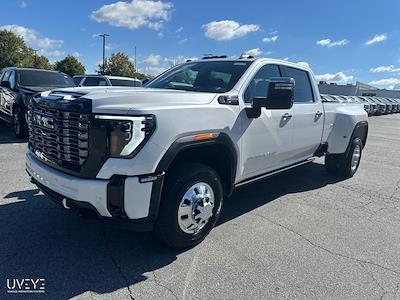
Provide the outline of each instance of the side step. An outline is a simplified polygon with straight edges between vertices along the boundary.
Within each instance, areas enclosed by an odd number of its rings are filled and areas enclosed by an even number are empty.
[[[309,159],[280,169],[267,173],[254,177],[250,178],[235,184],[235,188],[246,185],[250,183],[264,179],[277,174],[288,170],[299,166],[313,162],[316,159],[314,158],[309,158]]]

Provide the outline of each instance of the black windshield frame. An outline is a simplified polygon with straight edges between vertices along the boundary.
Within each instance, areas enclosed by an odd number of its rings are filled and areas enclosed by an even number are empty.
[[[170,89],[177,90],[212,93],[225,93],[233,89],[233,88],[248,69],[253,62],[253,61],[224,60],[222,61],[214,60],[216,61],[199,61],[189,62],[170,69],[146,84],[146,88]],[[174,78],[178,78],[181,77],[181,81],[174,80]]]
[[[59,88],[70,87],[74,87],[76,86],[73,80],[67,75],[63,73],[59,72],[51,72],[32,69],[32,70],[25,69],[27,70],[21,69],[23,70],[18,70],[17,74],[17,79],[18,85],[28,87],[32,86],[39,87],[54,87]]]

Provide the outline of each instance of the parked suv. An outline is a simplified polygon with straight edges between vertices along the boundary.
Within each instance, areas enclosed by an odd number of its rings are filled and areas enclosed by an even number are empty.
[[[66,74],[56,71],[41,70],[37,69],[19,68],[10,67],[0,71],[0,118],[13,125],[14,132],[17,137],[24,137],[27,133],[27,127],[25,115],[29,101],[35,93],[53,89],[55,88],[74,87],[75,85],[71,78]]]
[[[60,89],[34,96],[29,116],[30,131],[29,148],[26,157],[26,169],[32,180],[41,190],[67,209],[83,211],[91,210],[103,218],[126,222],[154,230],[159,238],[174,248],[190,247],[202,241],[215,225],[221,212],[224,196],[230,196],[234,189],[292,168],[312,162],[315,157],[325,155],[325,165],[329,173],[346,178],[352,177],[356,173],[367,138],[368,126],[366,113],[361,105],[349,103],[322,102],[313,72],[305,66],[273,59],[209,59],[188,62],[171,69],[147,84],[145,88],[127,89],[82,88]]]
[[[98,75],[77,75],[72,78],[77,86],[116,86],[137,87],[141,87],[143,82],[138,79],[127,77],[114,76]]]

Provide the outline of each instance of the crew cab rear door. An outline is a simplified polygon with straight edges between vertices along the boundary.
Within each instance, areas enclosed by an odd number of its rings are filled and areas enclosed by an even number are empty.
[[[316,91],[316,86],[312,79],[312,75],[307,71],[302,69],[286,66],[282,66],[283,76],[293,78],[295,81],[295,86],[293,110],[293,128],[292,151],[293,163],[312,157],[319,146],[321,142],[324,123],[324,113],[322,101],[318,97],[318,91]]]
[[[241,142],[241,168],[239,174],[239,181],[258,176],[268,172],[288,165],[291,158],[291,145],[293,125],[292,119],[293,113],[293,108],[289,109],[276,109],[270,110],[262,107],[260,117],[256,118],[249,118],[245,111],[245,107],[251,107],[254,97],[265,97],[266,95],[268,82],[271,77],[281,77],[280,66],[273,64],[264,64],[255,69],[249,79],[243,87],[240,94],[241,99],[242,111],[239,116],[241,120],[242,131]]]

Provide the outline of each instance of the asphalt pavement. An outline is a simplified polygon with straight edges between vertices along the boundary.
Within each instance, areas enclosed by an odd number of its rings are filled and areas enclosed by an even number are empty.
[[[342,181],[327,174],[321,160],[289,171],[258,183],[238,189],[230,199],[226,199],[220,221],[204,242],[192,249],[181,252],[167,249],[148,233],[138,233],[107,226],[101,221],[83,219],[54,204],[31,183],[24,169],[25,142],[14,138],[9,127],[0,122],[0,299],[16,298],[29,299],[210,299],[400,299],[400,114],[370,118],[369,136],[358,172],[352,179]],[[45,278],[45,294],[7,294],[6,280],[16,278]]]

